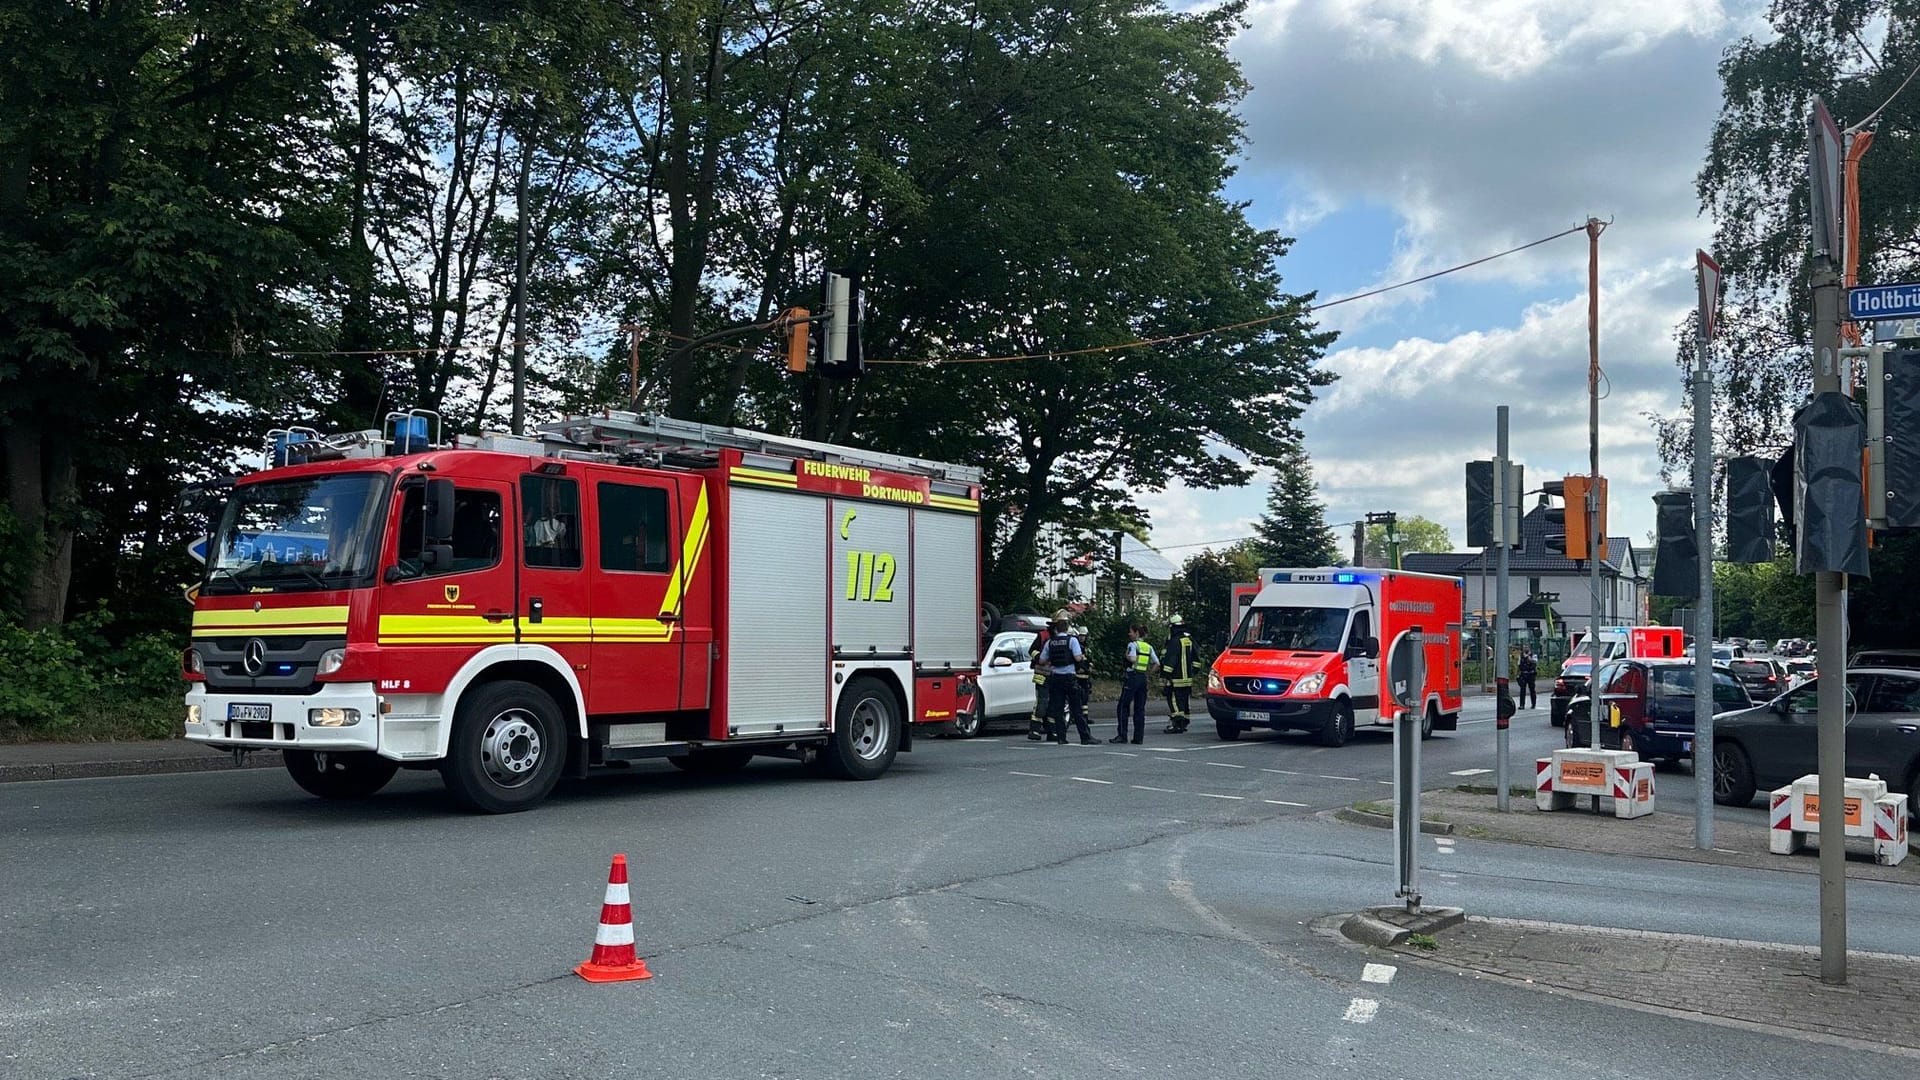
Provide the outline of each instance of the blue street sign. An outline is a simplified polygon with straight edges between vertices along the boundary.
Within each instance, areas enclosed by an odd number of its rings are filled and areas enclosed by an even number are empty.
[[[198,562],[205,564],[208,549],[209,539],[204,537],[190,543],[187,547],[187,553]]]
[[[1848,290],[1848,316],[1850,321],[1875,321],[1920,316],[1920,283],[1901,283],[1856,287]]]

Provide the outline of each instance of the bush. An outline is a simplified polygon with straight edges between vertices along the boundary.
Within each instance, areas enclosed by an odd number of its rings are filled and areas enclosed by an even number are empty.
[[[62,627],[31,630],[0,622],[0,738],[88,740],[167,737],[177,732],[182,693],[177,646],[169,637],[151,634],[135,635],[116,642],[107,632],[113,618],[103,609],[78,616]]]

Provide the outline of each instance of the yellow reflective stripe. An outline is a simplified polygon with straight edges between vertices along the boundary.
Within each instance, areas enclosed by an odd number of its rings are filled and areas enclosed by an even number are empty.
[[[264,625],[281,626],[333,624],[345,625],[350,612],[346,605],[266,608],[256,611],[249,608],[210,610],[196,610],[191,623],[194,629],[225,627],[247,627]]]
[[[797,477],[794,473],[759,469],[743,466],[734,466],[730,473],[733,479],[748,483],[757,483],[770,486],[797,487]]]
[[[928,496],[929,505],[937,508],[955,510],[973,513],[977,513],[979,509],[979,502],[975,500],[949,496],[937,493],[933,493]]]
[[[704,547],[708,529],[709,509],[707,489],[704,481],[700,486],[690,521],[684,535],[681,555],[672,572],[667,589],[661,603],[661,611],[677,615],[681,613],[684,599],[684,589],[691,580],[701,552]]]
[[[636,640],[663,640],[670,636],[673,626],[656,618],[593,618],[591,622],[592,638],[597,641]]]
[[[404,615],[380,615],[378,633],[381,638],[423,636],[489,638],[511,638],[514,634],[514,627],[511,621],[491,622],[480,616]]]
[[[190,633],[191,637],[203,638],[308,635],[312,636],[327,635],[345,635],[347,628],[347,623],[332,624],[256,626],[252,627],[206,628],[196,624]]]

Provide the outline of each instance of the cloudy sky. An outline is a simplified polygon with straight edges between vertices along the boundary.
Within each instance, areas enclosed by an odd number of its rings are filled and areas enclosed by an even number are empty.
[[[1601,241],[1601,463],[1610,480],[1613,533],[1642,542],[1653,521],[1651,494],[1662,486],[1649,414],[1684,410],[1672,333],[1695,299],[1693,252],[1711,237],[1693,189],[1720,96],[1716,67],[1723,48],[1744,34],[1765,34],[1760,0],[1254,0],[1235,51],[1253,88],[1243,107],[1250,144],[1229,194],[1248,202],[1254,223],[1298,238],[1281,268],[1288,289],[1332,299],[1476,259],[1577,225],[1590,216],[1612,220]],[[1386,509],[1437,519],[1464,545],[1463,461],[1493,456],[1495,406],[1510,404],[1512,451],[1534,488],[1542,477],[1587,470],[1587,241],[1577,234],[1473,270],[1325,312],[1323,325],[1342,333],[1324,363],[1341,377],[1308,411],[1302,425],[1331,523]],[[1263,506],[1269,475],[1246,488],[1214,492],[1176,489],[1148,498],[1155,544],[1182,558],[1199,542],[1244,536]]]

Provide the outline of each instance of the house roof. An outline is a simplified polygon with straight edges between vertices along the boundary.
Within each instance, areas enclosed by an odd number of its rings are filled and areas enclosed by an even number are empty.
[[[1586,572],[1586,567],[1566,557],[1549,553],[1545,547],[1549,529],[1543,508],[1536,507],[1521,518],[1522,547],[1509,553],[1509,572],[1516,575],[1539,576],[1575,576]],[[1410,554],[1402,557],[1402,568],[1414,571],[1461,576],[1477,575],[1481,572],[1483,552],[1452,552]],[[1602,576],[1640,577],[1640,554],[1626,537],[1609,537],[1609,559],[1602,567]],[[1491,571],[1497,567],[1497,557],[1487,557],[1486,570]]]
[[[1130,535],[1123,535],[1121,558],[1127,567],[1149,582],[1170,582],[1178,573],[1178,569],[1172,561],[1158,551]]]

